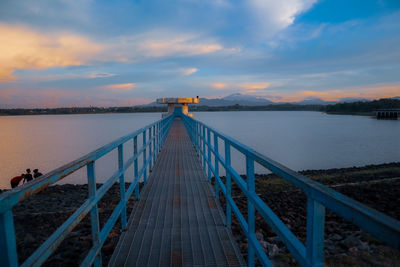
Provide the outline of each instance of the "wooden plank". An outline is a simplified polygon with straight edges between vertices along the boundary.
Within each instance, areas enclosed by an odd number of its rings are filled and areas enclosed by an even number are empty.
[[[122,235],[108,266],[245,266],[244,261],[229,229],[226,225],[223,212],[215,198],[207,178],[202,168],[201,163],[187,132],[180,118],[176,118],[171,128],[170,132],[144,188],[142,192],[140,201],[136,204],[128,222],[128,230]]]

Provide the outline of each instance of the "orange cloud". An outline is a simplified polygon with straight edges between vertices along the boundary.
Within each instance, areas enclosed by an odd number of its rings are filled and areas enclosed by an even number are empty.
[[[216,40],[202,38],[202,36],[195,33],[185,33],[173,31],[166,29],[157,29],[159,30],[148,31],[133,35],[124,35],[109,42],[107,52],[103,54],[103,59],[122,62],[137,62],[145,59],[149,57],[154,58],[173,56],[181,57],[207,54],[216,52],[220,53],[229,54],[237,53],[241,50],[237,48],[227,48],[215,41]]]
[[[256,92],[267,88],[270,84],[269,82],[264,82],[262,83],[245,83],[236,85],[238,86],[238,87],[243,89],[248,92]]]
[[[222,45],[216,44],[191,43],[189,38],[177,38],[176,39],[164,40],[151,40],[142,42],[138,46],[138,50],[150,57],[161,57],[176,54],[185,55],[198,55],[210,53],[223,49]]]
[[[116,92],[125,92],[133,90],[137,86],[133,83],[125,83],[123,84],[118,84],[108,85],[103,88],[105,88],[111,91]]]
[[[82,65],[103,49],[101,45],[95,43],[82,36],[70,34],[46,34],[40,33],[26,27],[16,26],[12,26],[5,24],[0,24],[0,82],[9,81],[15,79],[13,72],[17,69],[43,69],[53,67],[61,66]]]
[[[198,71],[198,69],[196,68],[188,68],[190,69],[185,69],[183,70],[183,74],[184,76],[188,76]]]
[[[210,85],[212,86],[210,87],[212,87],[218,90],[219,89],[223,89],[227,87],[229,85],[225,83],[214,83]]]
[[[388,98],[398,96],[400,96],[400,84],[379,84],[377,85],[372,85],[364,87],[351,87],[342,89],[338,89],[322,91],[316,91],[306,90],[297,92],[289,93],[269,92],[268,97],[272,99],[279,99],[279,102],[295,102],[300,101],[306,98],[314,97],[322,99],[326,101],[337,101],[343,98],[349,98],[347,97],[356,98],[375,99],[384,98]]]
[[[263,90],[270,86],[270,83],[268,82],[263,82],[259,83],[246,83],[234,84],[218,83],[214,83],[210,86],[217,90],[221,90],[227,88],[228,86],[232,89],[230,90],[235,90],[237,91],[238,89],[245,93],[255,93]]]

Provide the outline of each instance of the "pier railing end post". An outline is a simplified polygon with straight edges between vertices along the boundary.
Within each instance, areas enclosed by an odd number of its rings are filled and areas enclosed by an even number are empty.
[[[324,233],[325,211],[325,207],[320,203],[308,196],[307,201],[307,225],[306,248],[306,253],[307,261],[310,266],[323,266],[324,256]]]
[[[90,211],[91,229],[93,244],[94,248],[96,246],[100,246],[101,243],[100,238],[99,214],[98,213],[98,204],[96,203]],[[89,192],[89,198],[95,199],[96,195],[96,189],[97,191],[96,185],[95,164],[94,160],[87,165],[88,190]],[[96,256],[93,263],[95,267],[98,267],[102,266],[102,261],[101,250]]]

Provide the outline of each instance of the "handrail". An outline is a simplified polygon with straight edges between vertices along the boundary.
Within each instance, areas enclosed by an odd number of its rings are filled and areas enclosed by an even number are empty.
[[[174,115],[170,115],[130,134],[124,136],[80,158],[50,172],[30,182],[1,194],[0,199],[0,262],[6,266],[19,266],[16,245],[12,207],[30,196],[39,192],[83,167],[87,167],[89,198],[33,253],[20,266],[40,266],[52,253],[72,229],[90,212],[93,245],[80,266],[89,266],[93,264],[97,267],[102,265],[101,258],[101,248],[117,220],[120,216],[122,229],[126,228],[127,215],[126,210],[127,201],[135,191],[135,198],[139,199],[139,184],[141,177],[146,184],[148,170],[150,170],[165,140],[173,121]],[[102,229],[99,226],[99,218],[97,204],[116,181],[119,181],[121,199]],[[118,170],[112,174],[100,188],[96,189],[95,161],[115,149],[118,149]],[[125,187],[125,171],[134,163],[134,179],[126,191]],[[129,140],[133,140],[133,156],[124,162],[123,147]],[[143,142],[141,147],[138,151],[137,137],[142,134]],[[143,154],[143,161],[139,171],[138,157]]]
[[[226,224],[231,227],[231,218],[232,212],[236,216],[243,231],[249,241],[248,252],[248,266],[254,266],[255,253],[263,266],[273,266],[265,253],[255,235],[255,211],[257,211],[286,245],[289,250],[302,266],[323,266],[324,254],[324,231],[325,207],[357,225],[377,238],[396,249],[400,248],[400,222],[390,217],[300,174],[261,154],[236,140],[201,122],[187,116],[181,116],[197,151],[202,158],[204,172],[208,169],[208,177],[211,181],[211,172],[215,178],[215,196],[218,197],[221,190],[226,200]],[[254,162],[259,164],[289,182],[300,188],[307,195],[307,229],[306,244],[304,245],[263,201],[255,192]],[[248,208],[248,215],[247,222],[231,196],[231,180],[232,178],[247,198]],[[246,157],[246,181],[231,167],[231,147],[233,147]],[[226,183],[224,184],[219,175],[219,164],[226,169]],[[219,152],[219,138],[224,142],[224,158]],[[211,153],[214,157],[214,165],[211,160]]]

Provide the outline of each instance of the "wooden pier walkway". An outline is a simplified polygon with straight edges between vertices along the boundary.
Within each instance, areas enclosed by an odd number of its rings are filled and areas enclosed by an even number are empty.
[[[246,266],[238,247],[230,231],[226,226],[223,211],[216,200],[191,140],[183,123],[180,118],[176,118],[171,127],[170,131],[146,184],[128,222],[127,231],[122,234],[118,244],[108,266]]]

